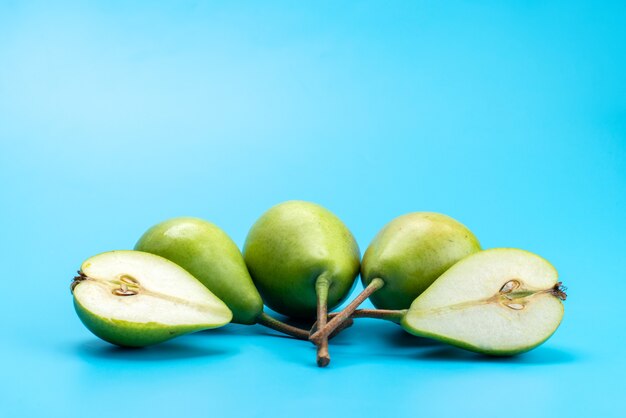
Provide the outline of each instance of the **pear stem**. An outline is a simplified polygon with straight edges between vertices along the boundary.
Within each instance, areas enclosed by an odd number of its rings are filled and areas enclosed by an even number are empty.
[[[351,327],[354,323],[354,320],[350,317],[339,325],[332,333],[328,335],[329,341],[342,332],[346,329]],[[312,326],[309,332],[309,336],[317,330],[317,320]],[[331,319],[339,313],[328,313],[328,319]]]
[[[354,324],[354,320],[352,318],[348,318],[348,319],[340,324],[332,333],[328,335],[328,340],[331,340],[336,336],[346,329],[350,327]]]
[[[408,309],[400,310],[371,309],[358,309],[353,312],[351,316],[353,318],[367,318],[382,319],[391,321],[396,322],[400,322],[405,315],[408,311]]]
[[[327,304],[329,285],[328,279],[324,277],[319,277],[316,282],[317,306],[317,323],[319,328],[323,328],[327,322],[328,309]],[[317,347],[317,365],[320,367],[326,367],[330,362],[330,357],[328,347],[328,337],[323,337],[316,343]]]
[[[309,333],[305,330],[288,324],[272,317],[266,313],[262,312],[257,319],[257,323],[266,327],[293,337],[299,339],[304,340],[308,340]]]
[[[385,282],[380,278],[374,278],[357,297],[346,306],[343,310],[338,313],[324,326],[318,323],[318,330],[310,335],[309,340],[317,344],[331,333],[353,314],[358,307],[372,294],[384,286]]]

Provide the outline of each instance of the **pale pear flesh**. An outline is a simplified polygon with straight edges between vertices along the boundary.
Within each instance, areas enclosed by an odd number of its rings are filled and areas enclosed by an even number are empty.
[[[551,264],[537,255],[519,249],[491,249],[471,255],[458,262],[441,276],[419,297],[415,300],[400,324],[411,334],[432,338],[473,351],[494,355],[512,355],[527,351],[541,344],[555,332],[561,321],[564,312],[562,301],[566,297],[558,279],[558,274]]]
[[[125,346],[141,346],[158,343],[185,333],[222,326],[230,322],[233,315],[226,305],[190,274],[177,265],[159,256],[137,251],[112,251],[92,257],[84,262],[72,286],[76,310],[83,323],[96,335],[115,344]]]

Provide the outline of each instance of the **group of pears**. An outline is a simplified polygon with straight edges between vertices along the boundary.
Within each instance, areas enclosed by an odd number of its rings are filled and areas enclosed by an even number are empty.
[[[116,345],[138,347],[159,343],[183,334],[222,326],[231,322],[242,324],[261,324],[299,339],[312,341],[317,347],[317,363],[321,368],[329,364],[328,339],[352,324],[352,319],[360,317],[379,318],[395,322],[411,334],[431,338],[469,350],[490,355],[513,355],[532,349],[549,338],[561,323],[566,295],[555,270],[549,262],[531,252],[507,248],[482,250],[476,237],[461,223],[445,215],[427,212],[414,212],[394,219],[377,234],[362,258],[356,240],[341,220],[328,210],[316,204],[302,201],[288,201],[272,207],[251,227],[242,252],[225,232],[213,224],[197,218],[174,218],[152,226],[138,241],[134,250],[109,251],[92,257],[83,263],[71,286],[76,312],[85,326],[97,336]],[[365,289],[340,312],[328,314],[351,294],[359,274]],[[311,329],[291,325],[267,314],[264,305],[276,312],[296,320],[313,322]],[[377,309],[357,309],[367,297]]]

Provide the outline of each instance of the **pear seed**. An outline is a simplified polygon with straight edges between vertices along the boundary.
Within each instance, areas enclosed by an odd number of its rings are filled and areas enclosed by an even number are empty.
[[[517,280],[510,280],[504,284],[500,290],[500,293],[509,293],[514,290],[518,288],[520,286],[520,282]]]
[[[523,304],[515,303],[509,303],[504,305],[514,310],[521,310],[525,307]]]
[[[139,286],[139,284],[138,280],[131,276],[127,275],[124,275],[120,277],[120,279],[121,281],[131,285]]]
[[[130,290],[127,289],[125,290],[121,288],[117,288],[113,290],[113,294],[120,296],[132,296],[137,294],[137,292]]]

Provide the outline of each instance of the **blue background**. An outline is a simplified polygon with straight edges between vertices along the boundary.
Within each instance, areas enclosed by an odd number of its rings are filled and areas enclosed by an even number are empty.
[[[0,415],[4,417],[198,416],[316,416],[481,417],[624,416],[624,309],[626,255],[626,2],[267,2],[163,2],[156,5],[118,1],[63,3],[3,1],[0,6],[0,219],[3,293],[0,356]],[[554,337],[535,351],[510,359],[487,358],[409,336],[393,324],[363,319],[331,343],[332,365],[325,370],[315,367],[313,345],[281,337],[261,327],[232,325],[143,350],[121,350],[96,339],[80,323],[72,308],[68,282],[84,258],[106,250],[130,248],[148,226],[172,216],[189,215],[207,218],[224,228],[241,246],[253,221],[271,205],[293,198],[315,201],[337,213],[353,231],[363,251],[378,230],[396,215],[423,210],[445,212],[471,227],[485,247],[517,246],[543,255],[556,266],[569,290],[564,321]]]

